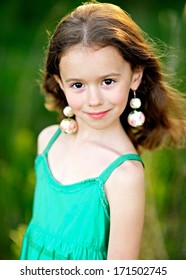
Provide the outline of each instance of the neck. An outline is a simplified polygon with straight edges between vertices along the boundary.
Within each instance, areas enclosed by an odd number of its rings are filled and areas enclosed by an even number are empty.
[[[95,141],[101,141],[102,143],[105,141],[111,140],[112,141],[114,140],[116,136],[126,136],[126,134],[120,122],[114,123],[111,125],[107,127],[103,128],[94,128],[89,126],[85,124],[82,124],[81,121],[78,121],[78,130],[76,134],[74,134],[74,139],[75,137],[77,141],[84,141],[88,140]]]

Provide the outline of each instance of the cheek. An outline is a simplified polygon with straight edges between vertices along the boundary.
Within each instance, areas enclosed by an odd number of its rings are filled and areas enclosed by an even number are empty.
[[[66,97],[68,104],[72,109],[75,114],[76,112],[77,111],[82,107],[82,101],[80,96],[78,96],[66,95]]]
[[[114,93],[116,94],[112,96],[111,101],[113,103],[118,106],[123,108],[124,106],[125,108],[128,101],[129,92],[128,91],[124,92],[126,91],[120,91],[116,93]]]

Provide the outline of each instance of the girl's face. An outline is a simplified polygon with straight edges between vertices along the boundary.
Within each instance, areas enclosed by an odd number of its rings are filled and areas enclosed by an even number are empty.
[[[75,114],[78,125],[84,124],[96,129],[102,129],[112,125],[120,124],[119,118],[126,106],[130,89],[135,90],[137,89],[141,81],[142,75],[142,69],[131,70],[130,64],[124,60],[118,51],[114,47],[110,46],[102,48],[97,48],[85,47],[81,45],[76,45],[68,50],[61,58],[59,67],[60,73],[60,78],[56,76],[55,77],[66,96],[69,105]]]

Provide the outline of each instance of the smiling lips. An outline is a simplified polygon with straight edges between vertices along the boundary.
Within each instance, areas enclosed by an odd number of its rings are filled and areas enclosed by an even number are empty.
[[[95,113],[96,112],[92,113],[87,113],[87,115],[91,118],[96,119],[100,119],[104,117],[110,110],[106,110],[106,111],[99,112]]]

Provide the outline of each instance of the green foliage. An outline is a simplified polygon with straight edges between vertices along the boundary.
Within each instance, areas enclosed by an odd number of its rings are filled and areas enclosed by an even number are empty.
[[[1,123],[0,138],[0,206],[1,220],[0,243],[0,259],[18,259],[24,230],[31,216],[35,180],[34,167],[34,160],[36,153],[36,138],[41,129],[57,121],[56,115],[45,110],[43,97],[38,83],[42,73],[44,54],[48,39],[47,30],[52,32],[60,18],[82,2],[78,0],[74,1],[41,0],[36,2],[19,0],[8,0],[1,4],[0,15],[3,28],[0,29],[0,36],[1,40],[0,49],[0,113]],[[185,188],[186,176],[185,149],[180,150],[162,150],[154,152],[146,152],[143,156],[146,168],[146,177],[147,181],[146,192],[147,200],[145,225],[141,259],[186,259],[186,193]],[[142,0],[124,1],[109,1],[110,2],[120,5],[129,12],[135,21],[153,38],[159,38],[164,41],[170,46],[169,54],[166,59],[166,63],[171,73],[177,73],[178,87],[185,90],[185,83],[186,39],[185,35],[186,27],[186,8],[183,0],[165,2],[160,0],[156,1]]]

